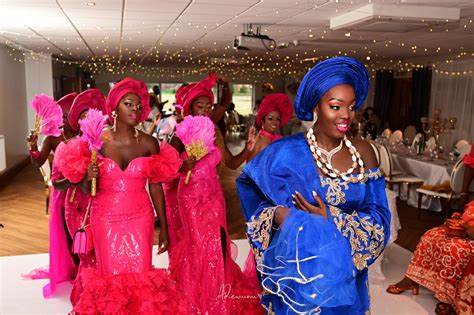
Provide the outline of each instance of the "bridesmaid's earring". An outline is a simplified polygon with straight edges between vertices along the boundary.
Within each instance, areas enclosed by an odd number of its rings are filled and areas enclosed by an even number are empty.
[[[116,123],[117,119],[116,119],[118,116],[116,112],[114,111],[113,111],[111,116],[113,119],[112,131],[115,132],[116,132]]]
[[[135,137],[138,144],[139,140],[138,142],[139,139],[139,127],[137,126],[135,126]]]

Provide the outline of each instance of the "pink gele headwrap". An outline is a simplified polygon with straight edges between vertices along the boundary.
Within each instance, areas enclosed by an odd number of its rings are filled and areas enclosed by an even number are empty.
[[[63,112],[70,109],[72,105],[75,98],[76,98],[78,94],[77,92],[74,92],[67,94],[61,98],[57,101],[58,105],[60,106],[63,111]]]
[[[97,89],[89,89],[79,94],[79,95],[75,98],[68,115],[68,120],[70,125],[74,130],[78,131],[80,130],[79,123],[79,118],[82,112],[89,109],[93,108],[97,109],[101,111],[105,114],[105,98],[101,91]]]
[[[114,85],[112,89],[109,92],[106,103],[106,111],[109,117],[110,124],[113,124],[112,112],[118,105],[121,100],[125,95],[130,93],[134,93],[140,98],[142,107],[141,114],[138,120],[138,123],[143,121],[147,119],[150,112],[150,106],[149,95],[148,90],[145,83],[141,81],[135,80],[131,78],[127,77]]]
[[[176,93],[176,104],[178,108],[182,108],[183,117],[189,115],[190,108],[193,101],[197,98],[203,96],[209,97],[211,103],[214,104],[214,95],[212,89],[216,82],[216,74],[209,74],[205,79],[199,82],[180,87]]]
[[[265,97],[260,105],[257,113],[256,120],[257,125],[261,127],[264,119],[270,112],[275,111],[279,112],[280,116],[280,126],[285,125],[293,116],[293,106],[289,97],[289,96],[283,93],[273,93],[266,96]]]

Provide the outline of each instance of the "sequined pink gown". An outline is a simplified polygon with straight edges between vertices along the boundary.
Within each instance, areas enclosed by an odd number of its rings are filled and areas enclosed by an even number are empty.
[[[181,164],[176,152],[162,150],[157,156],[134,158],[123,171],[117,163],[108,158],[102,158],[97,188],[97,194],[92,203],[90,220],[97,262],[97,269],[90,268],[83,272],[83,291],[72,311],[82,313],[123,314],[187,314],[187,305],[164,269],[155,269],[152,265],[152,250],[154,235],[154,211],[145,187],[146,182],[155,183],[166,181],[175,177]]]
[[[179,288],[189,299],[193,314],[262,314],[263,310],[259,302],[260,289],[249,284],[239,267],[232,258],[231,245],[227,230],[224,195],[218,180],[217,167],[221,160],[221,154],[217,146],[213,151],[197,162],[193,170],[189,185],[184,183],[186,174],[182,174],[179,181],[168,184],[166,188],[167,216],[170,239],[169,255],[170,259],[170,270],[172,278],[176,280]],[[225,253],[223,254],[221,238],[225,238]]]

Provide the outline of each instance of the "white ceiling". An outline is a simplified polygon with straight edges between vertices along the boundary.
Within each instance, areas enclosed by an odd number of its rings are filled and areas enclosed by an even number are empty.
[[[346,54],[364,59],[370,56],[372,60],[395,60],[426,56],[462,54],[470,57],[474,51],[474,0],[277,0],[95,0],[93,6],[87,5],[87,0],[2,0],[0,6],[0,41],[10,46],[28,52],[40,52],[51,53],[58,58],[75,62],[85,62],[85,67],[91,67],[95,61],[97,69],[115,71],[133,66],[144,71],[152,68],[203,67],[211,64],[230,67],[238,65],[250,71],[275,71],[283,69],[290,73],[302,65],[302,60],[340,54]],[[330,29],[330,18],[356,11],[369,4],[404,5],[408,13],[418,5],[460,9],[460,19],[452,21],[403,21],[382,19],[335,31]],[[262,32],[287,47],[270,52],[263,50],[237,51],[232,48],[233,39],[242,32],[245,23],[262,25]],[[349,31],[351,36],[344,36]]]

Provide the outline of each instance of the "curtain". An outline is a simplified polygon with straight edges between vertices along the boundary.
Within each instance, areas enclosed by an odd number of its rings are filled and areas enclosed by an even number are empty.
[[[474,60],[467,60],[439,66],[438,70],[433,72],[431,97],[430,102],[430,114],[436,108],[442,109],[441,118],[448,118],[455,117],[457,120],[454,130],[442,133],[440,137],[440,144],[449,152],[458,140],[465,139],[472,143],[474,143]],[[450,74],[445,74],[447,70]]]
[[[411,125],[415,126],[418,131],[420,132],[422,128],[421,121],[421,117],[425,117],[428,116],[430,104],[431,85],[432,75],[432,70],[429,68],[415,68],[412,72],[412,84],[411,103],[409,109],[410,114],[409,117]]]
[[[377,70],[376,75],[375,87],[374,100],[374,109],[377,116],[381,119],[382,123],[382,128],[388,124],[388,119],[390,111],[389,105],[390,101],[394,73],[391,70],[387,71],[381,70]]]

